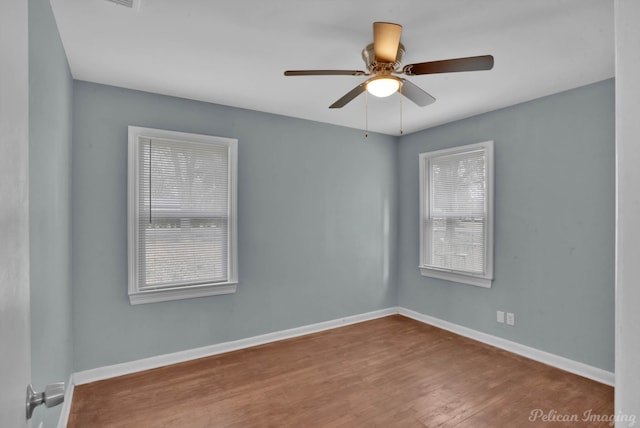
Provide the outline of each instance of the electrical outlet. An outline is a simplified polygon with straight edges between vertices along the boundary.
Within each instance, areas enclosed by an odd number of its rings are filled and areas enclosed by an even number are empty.
[[[502,311],[497,311],[497,317],[496,321],[499,323],[504,323],[505,321],[505,313]]]
[[[507,313],[506,316],[506,321],[507,325],[514,326],[515,324],[515,317],[514,313]]]

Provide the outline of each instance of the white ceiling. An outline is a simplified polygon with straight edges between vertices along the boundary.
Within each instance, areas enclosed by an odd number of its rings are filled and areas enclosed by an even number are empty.
[[[361,95],[342,109],[328,109],[330,104],[367,78],[345,76],[283,77],[285,69],[365,69],[360,52],[372,39],[372,23],[377,20],[403,24],[402,42],[407,50],[402,64],[469,56],[492,54],[495,58],[494,70],[408,77],[438,100],[432,105],[420,108],[404,98],[402,105],[402,120],[405,134],[411,132],[609,78],[614,76],[613,2],[609,0],[350,0],[247,0],[223,1],[201,0],[142,0],[132,9],[102,0],[51,0],[54,12],[73,76],[77,79],[256,110],[363,129],[365,124],[365,95]],[[382,99],[369,96],[369,130],[396,135],[400,129],[400,95]]]

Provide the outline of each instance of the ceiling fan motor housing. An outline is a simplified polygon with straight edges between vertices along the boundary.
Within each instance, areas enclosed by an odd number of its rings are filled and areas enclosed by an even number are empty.
[[[398,70],[405,52],[404,46],[400,43],[398,49],[395,62],[391,63],[383,62],[377,62],[374,51],[374,44],[372,43],[363,48],[362,57],[366,65],[368,72],[375,74],[390,74],[393,72]]]

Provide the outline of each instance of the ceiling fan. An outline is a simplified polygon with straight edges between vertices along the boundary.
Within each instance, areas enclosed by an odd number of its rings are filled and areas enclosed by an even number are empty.
[[[344,106],[366,90],[374,96],[383,97],[389,96],[398,91],[419,106],[425,106],[435,102],[435,98],[408,80],[397,75],[412,76],[430,74],[469,71],[488,70],[492,68],[494,63],[494,56],[488,55],[459,58],[410,64],[400,68],[401,61],[405,51],[404,47],[400,42],[402,26],[398,24],[385,22],[374,22],[373,27],[374,42],[363,49],[362,55],[367,71],[357,70],[291,70],[285,71],[284,76],[350,75],[355,76],[372,76],[357,86],[335,102],[328,108],[340,108]]]

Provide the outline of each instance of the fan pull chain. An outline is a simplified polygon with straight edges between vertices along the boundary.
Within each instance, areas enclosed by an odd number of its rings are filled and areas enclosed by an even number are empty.
[[[365,138],[368,138],[368,91],[365,91]]]
[[[153,223],[152,218],[152,140],[150,140],[149,143],[149,224]]]
[[[403,129],[402,112],[403,114],[402,107],[402,87],[402,83],[399,88],[400,98],[400,135],[403,135]]]

